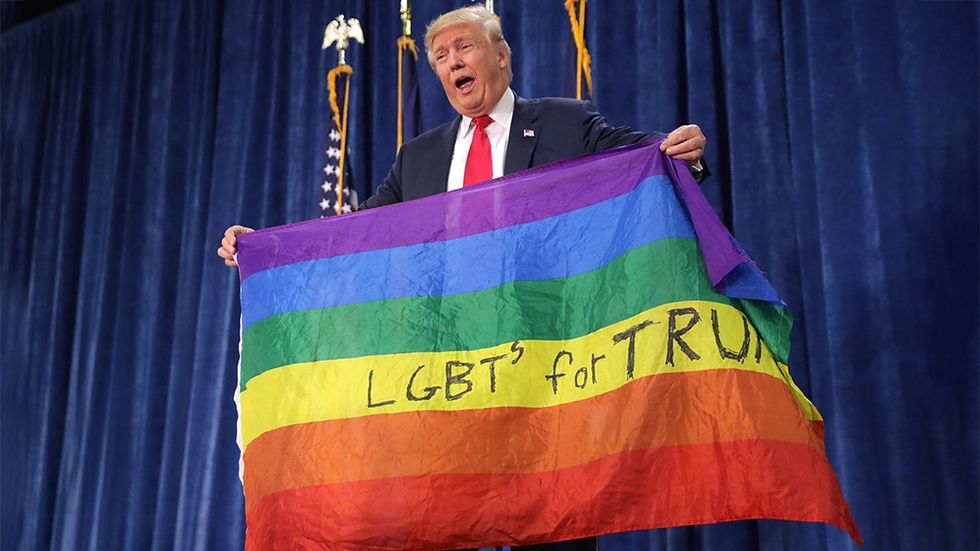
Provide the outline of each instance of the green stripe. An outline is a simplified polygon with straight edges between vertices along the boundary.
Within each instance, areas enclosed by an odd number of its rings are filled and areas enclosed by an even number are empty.
[[[741,310],[755,327],[767,345],[776,360],[784,364],[788,364],[791,344],[791,333],[793,318],[789,310],[765,301],[745,299],[732,299],[733,306]]]
[[[599,269],[567,278],[510,282],[495,288],[459,295],[381,300],[317,310],[295,311],[250,324],[243,336],[241,385],[243,391],[251,378],[280,366],[304,362],[408,352],[467,350],[488,347],[514,340],[555,340],[576,338],[659,305],[686,300],[704,300],[733,305],[733,301],[711,289],[696,239],[668,238],[631,250]],[[784,343],[788,350],[788,326],[784,317],[765,313],[778,307],[756,303],[749,317],[767,343]],[[785,362],[785,354],[773,349],[773,355]]]

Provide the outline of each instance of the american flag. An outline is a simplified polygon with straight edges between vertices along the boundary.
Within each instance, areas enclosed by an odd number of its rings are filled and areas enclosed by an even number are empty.
[[[319,203],[321,217],[350,213],[357,208],[357,194],[354,188],[354,183],[348,155],[342,155],[341,148],[341,135],[331,116],[326,149],[325,148],[326,162],[323,168],[322,197]],[[338,209],[338,198],[341,194],[339,178],[341,169],[342,164],[344,173],[341,205]]]

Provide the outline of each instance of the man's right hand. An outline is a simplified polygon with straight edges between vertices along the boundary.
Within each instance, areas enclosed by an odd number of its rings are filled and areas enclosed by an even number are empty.
[[[234,258],[237,253],[237,236],[253,232],[253,229],[239,225],[233,225],[225,231],[221,244],[217,251],[218,256],[224,259],[226,266],[233,267],[239,266]]]

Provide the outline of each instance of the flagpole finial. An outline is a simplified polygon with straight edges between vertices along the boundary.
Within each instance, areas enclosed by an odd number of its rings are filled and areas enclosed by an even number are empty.
[[[358,19],[352,18],[345,20],[345,15],[341,14],[328,23],[325,29],[322,49],[326,49],[335,43],[338,54],[338,65],[346,65],[345,54],[346,50],[349,46],[349,40],[352,39],[361,44],[364,44],[364,38],[362,29]]]
[[[403,26],[403,36],[407,37],[411,37],[411,6],[410,0],[400,0],[400,15]]]

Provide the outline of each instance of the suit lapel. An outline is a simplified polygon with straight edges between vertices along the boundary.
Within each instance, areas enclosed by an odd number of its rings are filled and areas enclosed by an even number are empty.
[[[540,130],[538,121],[539,113],[539,107],[534,103],[519,97],[515,93],[515,103],[504,166],[504,175],[529,168]]]
[[[456,138],[461,121],[461,117],[457,116],[456,120],[440,133],[436,145],[427,156],[432,170],[426,172],[432,176],[424,180],[427,191],[422,197],[446,191],[452,159],[454,152]]]

